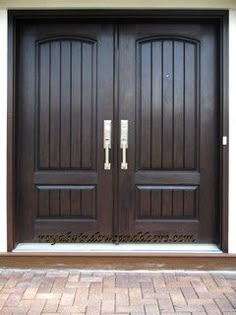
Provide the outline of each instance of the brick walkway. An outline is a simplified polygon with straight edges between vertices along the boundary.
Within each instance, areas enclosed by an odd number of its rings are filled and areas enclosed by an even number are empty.
[[[19,271],[1,270],[0,275],[0,314],[30,314],[34,315],[41,314],[47,315],[52,314],[88,314],[92,315],[101,314],[131,315],[146,314],[152,315],[160,314],[171,315],[175,314],[180,315],[200,315],[207,314],[211,315],[226,314],[231,315],[236,313],[236,273],[186,273],[180,272],[170,273],[100,272],[54,271]]]

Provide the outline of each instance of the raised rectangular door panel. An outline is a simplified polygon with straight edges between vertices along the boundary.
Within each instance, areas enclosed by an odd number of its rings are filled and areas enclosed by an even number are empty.
[[[217,65],[218,61],[217,38],[218,29],[215,23],[200,23],[183,22],[159,23],[153,24],[130,24],[120,25],[119,66],[119,97],[120,119],[129,119],[129,142],[128,157],[129,169],[125,171],[120,170],[119,192],[120,202],[120,233],[127,233],[131,234],[142,233],[175,235],[184,234],[192,235],[195,242],[204,242],[217,243],[219,211],[218,185],[219,177],[219,94],[218,87],[219,75]]]
[[[96,71],[97,45],[95,41],[88,41],[79,38],[75,39],[64,39],[52,39],[36,43],[37,54],[36,76],[39,80],[36,90],[38,105],[37,133],[38,137],[38,169],[54,168],[55,169],[95,169],[96,163],[94,151],[96,151],[96,123],[97,119],[96,114],[96,86],[97,82]]]
[[[38,218],[45,218],[52,217],[57,218],[61,217],[68,218],[77,218],[95,219],[97,218],[96,213],[97,205],[96,186],[89,185],[85,186],[81,186],[79,185],[75,186],[69,185],[68,187],[64,186],[37,186],[38,192],[38,212],[37,214]]]
[[[198,192],[199,186],[185,186],[175,185],[171,186],[167,185],[159,186],[160,185],[153,186],[141,185],[137,185],[135,193],[136,197],[136,203],[135,207],[136,211],[136,220],[151,219],[194,219],[198,219]]]
[[[136,63],[137,83],[137,116],[136,127],[139,134],[137,135],[136,158],[138,159],[137,168],[140,169],[196,169],[198,160],[197,152],[199,151],[198,146],[199,121],[198,117],[199,107],[198,101],[199,81],[199,42],[192,40],[182,39],[175,36],[171,38],[160,37],[137,41],[136,46],[136,51],[137,59]]]
[[[81,24],[71,21],[58,22],[52,20],[49,22],[18,22],[17,69],[17,130],[18,180],[17,185],[18,199],[17,219],[18,241],[38,241],[41,234],[62,233],[72,232],[76,234],[92,234],[97,232],[111,234],[113,230],[112,218],[113,212],[112,171],[108,172],[104,171],[103,128],[103,120],[113,118],[113,26],[98,24]]]

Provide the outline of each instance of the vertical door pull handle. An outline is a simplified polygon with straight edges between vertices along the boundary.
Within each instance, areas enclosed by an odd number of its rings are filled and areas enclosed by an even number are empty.
[[[122,151],[122,156],[121,169],[123,170],[127,170],[128,168],[127,158],[128,140],[128,120],[121,120],[120,131],[120,147]]]
[[[105,156],[104,169],[106,170],[110,170],[111,168],[111,163],[109,161],[109,149],[111,149],[111,132],[112,134],[111,125],[111,120],[104,120],[104,144]]]

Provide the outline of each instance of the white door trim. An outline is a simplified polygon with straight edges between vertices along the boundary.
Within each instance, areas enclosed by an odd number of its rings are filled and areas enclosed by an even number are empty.
[[[229,253],[236,253],[236,230],[235,226],[236,220],[236,200],[235,196],[236,192],[236,10],[230,10],[229,15],[229,215],[228,219],[229,224],[228,235],[228,249]]]
[[[19,7],[23,8],[27,1],[0,1],[0,29],[0,114],[0,252],[7,252],[7,49],[8,27],[7,6],[13,8]],[[231,9],[229,12],[229,215],[228,220],[229,224],[228,237],[228,241],[229,253],[236,253],[236,230],[235,226],[236,218],[236,200],[235,196],[236,190],[236,78],[236,57],[236,9]],[[233,1],[216,1],[207,7],[214,9],[221,8],[236,8],[235,0]],[[178,9],[179,8],[193,8],[193,5],[183,5],[184,1],[178,1]],[[64,3],[64,8],[70,8],[70,4],[75,3],[75,1],[69,1],[67,5],[65,1],[60,1],[61,4]],[[31,1],[31,9],[35,4],[35,8],[39,8],[40,1]],[[199,8],[207,8],[203,5],[203,1],[199,1],[196,7]],[[144,2],[143,0],[143,7],[150,8],[150,3]],[[177,7],[172,0],[168,5],[176,9]],[[43,4],[45,9],[49,3],[49,1],[44,1]],[[100,7],[97,2],[93,7],[94,9]],[[160,4],[159,0],[154,8],[158,8],[158,3]],[[77,5],[73,8],[82,8]],[[120,8],[122,8],[122,0],[120,3]],[[5,2],[5,10],[3,7],[3,2]],[[83,2],[82,7],[86,4]],[[127,8],[127,6],[123,6],[123,8]],[[45,6],[45,2],[48,4]],[[136,6],[137,8],[141,6]]]
[[[8,17],[7,10],[0,10],[0,74],[0,252],[7,252],[7,62],[8,28]]]

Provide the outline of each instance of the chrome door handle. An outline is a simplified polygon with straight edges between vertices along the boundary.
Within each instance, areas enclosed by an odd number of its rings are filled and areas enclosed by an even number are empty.
[[[120,131],[120,147],[122,151],[122,156],[121,169],[125,170],[128,169],[127,157],[126,153],[128,152],[126,151],[128,148],[128,120],[121,120]]]
[[[109,161],[109,149],[111,149],[111,132],[112,134],[111,125],[111,120],[104,120],[104,140],[105,158],[104,169],[106,170],[110,170],[111,168],[111,163]]]

